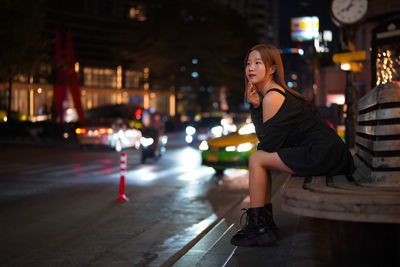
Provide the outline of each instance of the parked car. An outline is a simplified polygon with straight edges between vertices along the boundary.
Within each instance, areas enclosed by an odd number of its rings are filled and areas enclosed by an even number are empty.
[[[222,135],[221,117],[206,117],[197,121],[191,122],[186,125],[185,130],[186,135],[185,138],[186,143],[191,144],[195,146],[199,145],[201,141],[207,140],[213,137],[220,136]]]
[[[141,124],[142,126],[141,119],[142,108],[134,104],[120,104],[116,105],[113,105],[97,107],[86,111],[85,113],[86,123],[75,128],[76,137],[79,145],[83,148],[91,146],[108,147],[120,151],[123,149],[132,147],[138,149],[140,148],[140,139],[142,135],[140,130]]]
[[[212,138],[220,137],[227,134],[231,132],[235,132],[237,128],[233,121],[232,117],[227,115],[222,116],[210,117],[204,117],[197,121],[189,123],[185,128],[185,132],[186,134],[185,139],[186,143],[191,144],[198,146],[202,141],[206,141]]]
[[[83,148],[91,146],[96,146],[109,147],[117,151],[121,151],[122,149],[134,147],[133,148],[139,149],[140,145],[141,131],[134,128],[130,128],[128,124],[123,119],[119,118],[109,119],[101,119],[92,121],[82,126],[75,129],[77,140],[79,145]]]
[[[258,139],[255,133],[254,126],[252,123],[247,123],[239,129],[239,131],[227,134],[227,135],[205,141],[200,144],[199,149],[203,152],[201,153],[202,159],[202,164],[214,168],[217,174],[222,174],[224,170],[228,168],[247,169],[250,156],[257,149]]]

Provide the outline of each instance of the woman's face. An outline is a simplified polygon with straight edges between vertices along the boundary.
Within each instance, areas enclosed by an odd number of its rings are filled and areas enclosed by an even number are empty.
[[[257,84],[263,82],[268,78],[267,73],[267,69],[263,61],[262,60],[260,53],[258,51],[254,50],[249,55],[246,63],[246,67],[245,71],[248,82],[250,82],[254,84]]]

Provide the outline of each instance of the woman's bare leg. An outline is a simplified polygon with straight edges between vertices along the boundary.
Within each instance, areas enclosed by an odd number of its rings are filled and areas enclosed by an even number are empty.
[[[267,203],[271,203],[271,188],[272,182],[270,172],[270,170],[274,170],[286,172],[294,174],[294,173],[290,168],[285,165],[276,152],[271,153],[260,150],[258,150],[251,155],[249,162],[249,181],[250,203],[250,208],[261,207]]]

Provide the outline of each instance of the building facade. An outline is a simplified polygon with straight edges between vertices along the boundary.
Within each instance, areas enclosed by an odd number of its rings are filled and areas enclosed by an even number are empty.
[[[170,109],[174,99],[168,93],[152,90],[149,80],[151,71],[147,66],[140,69],[133,67],[132,58],[125,55],[134,49],[136,43],[135,32],[147,18],[145,5],[139,1],[75,0],[70,1],[60,0],[45,1],[45,20],[44,37],[51,43],[48,62],[44,62],[40,68],[39,72],[29,77],[22,75],[16,78],[13,84],[12,110],[18,111],[32,120],[40,120],[50,114],[53,104],[53,86],[56,82],[55,75],[54,56],[56,31],[60,31],[62,45],[65,46],[65,35],[67,31],[71,31],[76,62],[74,68],[78,75],[80,83],[81,102],[84,110],[100,106],[127,103],[137,104],[147,109],[153,109],[165,114],[173,115],[174,109]],[[65,109],[73,112],[73,105],[70,93],[68,93],[63,103]],[[6,99],[7,90],[3,90],[1,99]],[[5,84],[2,88],[6,88]]]
[[[278,46],[278,5],[278,0],[217,0],[227,5],[238,12],[241,16],[245,18],[248,24],[253,27],[256,33],[257,41],[260,43],[269,43]]]

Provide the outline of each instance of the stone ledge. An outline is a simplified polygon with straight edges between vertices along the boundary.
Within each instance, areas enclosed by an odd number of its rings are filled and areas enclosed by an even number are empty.
[[[282,207],[284,211],[303,216],[326,219],[345,221],[383,223],[400,223],[400,187],[380,187],[365,185],[360,185],[349,182],[345,176],[333,176],[334,186],[326,186],[325,177],[314,177],[311,183],[307,189],[303,189],[303,177],[292,176],[286,181],[281,190],[281,194],[283,198]]]

